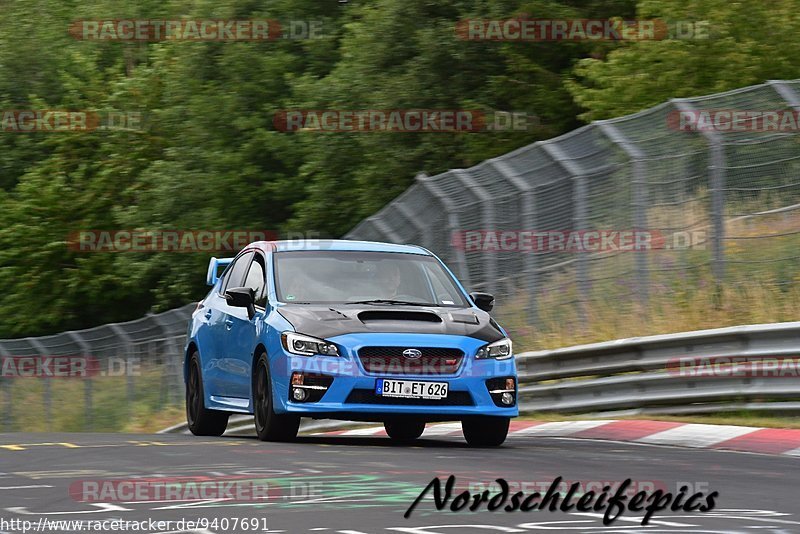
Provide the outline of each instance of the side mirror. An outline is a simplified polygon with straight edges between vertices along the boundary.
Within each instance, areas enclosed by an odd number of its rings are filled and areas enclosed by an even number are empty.
[[[255,298],[253,289],[246,287],[239,287],[235,288],[232,288],[225,291],[225,298],[228,304],[233,307],[238,307],[247,308],[248,314],[248,318],[252,319],[255,314],[254,302]]]
[[[493,309],[494,301],[494,296],[490,294],[481,292],[474,292],[469,295],[472,300],[478,308],[484,311],[489,312]]]

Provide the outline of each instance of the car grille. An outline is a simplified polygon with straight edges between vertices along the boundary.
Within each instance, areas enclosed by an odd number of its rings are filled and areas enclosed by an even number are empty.
[[[406,358],[402,353],[410,347],[363,347],[358,352],[359,357],[366,372],[374,374],[389,375],[441,375],[454,374],[458,369],[464,356],[463,350],[451,348],[416,348],[423,354],[417,359]]]
[[[368,389],[353,389],[344,402],[348,404],[398,405],[433,406],[470,406],[474,405],[473,399],[469,392],[465,391],[449,391],[447,397],[443,399],[414,399],[408,398],[386,397],[380,396],[375,394],[374,390]]]

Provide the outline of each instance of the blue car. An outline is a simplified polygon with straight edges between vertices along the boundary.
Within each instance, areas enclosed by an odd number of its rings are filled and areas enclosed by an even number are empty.
[[[198,305],[189,324],[185,354],[186,407],[189,429],[196,435],[222,435],[232,413],[254,414],[257,435],[261,440],[284,441],[296,438],[301,417],[382,422],[390,439],[408,443],[421,436],[428,421],[460,421],[467,443],[474,446],[496,446],[505,442],[511,417],[517,416],[517,378],[511,340],[489,313],[495,300],[488,293],[467,293],[452,273],[432,252],[418,246],[339,240],[253,242],[232,259],[210,259],[207,281],[213,288]],[[219,267],[227,266],[219,277]]]

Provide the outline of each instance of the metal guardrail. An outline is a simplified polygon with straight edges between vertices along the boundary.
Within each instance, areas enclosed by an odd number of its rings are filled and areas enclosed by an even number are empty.
[[[646,414],[695,414],[744,410],[759,410],[800,412],[800,381],[797,374],[785,377],[711,376],[682,376],[676,368],[670,371],[670,364],[684,358],[745,358],[749,361],[764,361],[781,358],[800,358],[800,322],[780,323],[742,326],[624,339],[551,350],[527,352],[518,355],[520,407],[523,413],[579,413],[594,417]],[[234,416],[227,434],[236,435],[253,435],[252,416]],[[342,429],[359,423],[331,421],[308,423],[300,430],[307,432]],[[184,423],[161,432],[188,432]]]
[[[770,324],[741,326],[619,340],[546,351],[529,352],[518,355],[521,407],[526,412],[591,413],[603,416],[616,413],[699,413],[740,409],[793,410],[799,407],[800,381],[794,372],[786,376],[753,376],[742,367],[741,377],[732,372],[735,368],[695,367],[695,377],[691,371],[680,372],[679,359],[703,359],[707,362],[720,362],[722,358],[745,358],[752,363],[800,357],[800,322]]]

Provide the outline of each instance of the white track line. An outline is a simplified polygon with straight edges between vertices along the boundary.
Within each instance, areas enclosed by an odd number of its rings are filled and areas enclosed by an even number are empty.
[[[556,422],[545,423],[518,430],[510,433],[510,435],[515,437],[532,435],[539,436],[556,436],[567,437],[572,434],[605,425],[614,422],[613,420],[600,420],[596,421],[578,421]]]
[[[800,448],[795,449],[791,450],[790,450],[786,452],[782,453],[783,455],[796,456],[800,456]]]
[[[638,442],[652,444],[675,445],[699,448],[707,447],[759,430],[761,428],[724,425],[686,424],[681,426],[662,431],[636,440]]]
[[[461,422],[455,423],[438,424],[426,428],[422,436],[424,438],[442,436],[461,431]]]
[[[337,435],[340,436],[373,436],[385,429],[381,426],[376,427],[362,428],[349,430]]]

